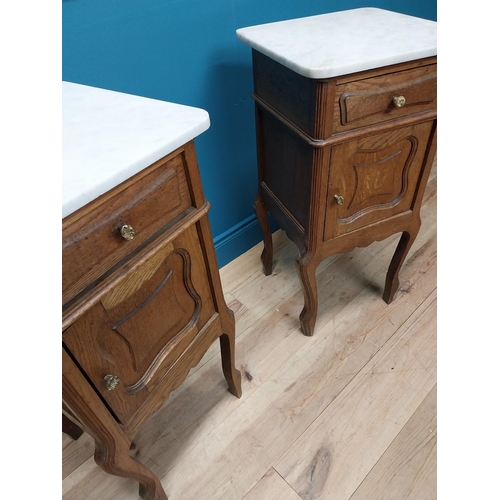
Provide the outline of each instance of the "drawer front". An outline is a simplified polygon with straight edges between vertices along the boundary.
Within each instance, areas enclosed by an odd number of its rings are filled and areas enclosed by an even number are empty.
[[[137,264],[125,273],[111,290],[104,294],[96,304],[63,333],[63,342],[118,418],[124,425],[144,402],[196,335],[214,314],[215,309],[205,263],[197,234],[196,225],[192,225],[173,241],[166,240],[144,254]],[[117,377],[119,381],[113,389],[113,377]]]
[[[334,124],[334,132],[338,132],[410,115],[414,113],[436,109],[437,81],[436,64],[428,66],[370,78],[338,85],[336,94],[339,98],[335,111]],[[395,98],[400,100],[395,103]]]
[[[63,271],[63,304],[79,293],[148,240],[156,232],[189,207],[192,203],[185,171],[184,157],[182,153],[171,160],[157,163],[149,172],[118,187],[104,201],[96,199],[96,208],[84,211],[84,215],[68,226],[63,233],[62,267]],[[121,234],[121,228],[125,225],[131,226],[136,233],[132,240],[126,240]]]
[[[325,217],[324,241],[328,240],[386,219],[412,209],[417,186],[425,163],[427,149],[433,125],[432,121],[354,140],[332,147],[330,166],[327,203]]]

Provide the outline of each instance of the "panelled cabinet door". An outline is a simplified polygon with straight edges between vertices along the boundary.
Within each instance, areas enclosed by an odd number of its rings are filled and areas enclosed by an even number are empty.
[[[172,242],[158,245],[128,271],[124,273],[120,281],[64,333],[63,342],[120,421],[124,424],[144,402],[155,386],[213,314],[215,310],[196,227],[194,224]]]
[[[427,122],[374,135],[363,137],[332,147],[331,153],[327,205],[326,212],[324,241],[328,240],[412,209],[417,186],[424,164],[433,123]]]

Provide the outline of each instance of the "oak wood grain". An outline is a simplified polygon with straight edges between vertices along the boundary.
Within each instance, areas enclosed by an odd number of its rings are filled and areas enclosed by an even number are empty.
[[[434,291],[402,326],[395,336],[390,339],[384,352],[374,356],[355,377],[347,390],[342,393],[300,437],[275,466],[276,470],[299,494],[304,500],[335,498],[339,500],[349,499],[359,484],[375,465],[378,459],[392,442],[435,384],[436,376],[436,292]]]
[[[84,432],[77,442],[63,433],[62,446],[62,478],[64,479],[72,473],[88,459],[94,455],[95,447],[94,440],[88,433]]]
[[[403,237],[388,271],[382,299],[389,303],[393,300],[399,285],[399,272],[420,228],[420,203],[436,149],[436,78],[437,58],[428,58],[328,79],[305,78],[254,49],[252,53],[256,118],[258,184],[254,207],[263,235],[264,247],[261,257],[265,275],[272,275],[274,253],[267,215],[268,211],[298,248],[297,273],[302,286],[304,305],[299,317],[303,334],[313,336],[318,316],[317,269],[320,262],[335,253],[350,251],[355,247],[363,247],[402,232]],[[392,99],[406,96],[402,107],[396,106]]]
[[[369,76],[360,80],[338,85],[337,92],[339,99],[338,105],[334,107],[335,112],[334,121],[334,132],[385,121],[436,108],[436,87],[437,83],[436,64],[410,69],[373,77]],[[397,108],[393,102],[393,97],[405,96],[405,102],[402,108]]]
[[[104,472],[120,477],[116,492],[129,491],[130,485],[139,483],[139,495],[145,500],[168,500],[151,459],[137,460],[141,454],[132,440],[146,420],[166,402],[171,392],[178,388],[218,338],[222,371],[230,392],[237,397],[241,397],[241,376],[235,365],[235,331],[234,314],[226,305],[221,285],[207,214],[209,205],[204,197],[193,141],[182,147],[63,220],[63,390],[64,430],[76,438],[81,430],[72,423],[77,423],[95,439],[94,460]],[[121,224],[133,225],[137,235],[129,242],[121,238],[119,231]],[[75,484],[74,477],[81,477],[81,473],[74,469],[75,460],[68,457],[67,484]],[[69,495],[78,495],[81,490],[80,484],[69,488]],[[82,458],[88,456],[90,449],[88,445],[76,454]],[[101,474],[91,467],[90,474],[97,477]],[[98,488],[91,492],[99,497],[102,493]]]
[[[421,404],[352,496],[349,500],[364,500],[368,498],[375,500],[435,500],[437,496],[437,388],[435,385]]]
[[[63,269],[63,303],[67,302],[87,287],[112,267],[129,256],[164,226],[191,206],[192,203],[187,183],[183,153],[169,160],[157,163],[154,169],[148,169],[148,175],[142,175],[133,183],[125,183],[113,189],[113,195],[103,203],[98,200],[93,202],[94,209],[90,211],[87,207],[68,216],[64,223],[62,263]],[[120,228],[125,224],[131,225],[135,231],[135,238],[126,242],[120,234]]]
[[[292,489],[274,469],[270,469],[259,481],[244,498],[244,500],[260,500],[264,499],[275,500],[301,500],[297,493]]]
[[[236,409],[231,405],[231,414],[225,417],[224,423],[214,428],[205,421],[199,422],[196,437],[200,440],[190,452],[187,448],[173,450],[171,455],[165,439],[154,456],[155,462],[166,465],[167,461],[175,466],[163,477],[167,482],[171,481],[170,491],[193,498],[221,498],[229,496],[237,498],[252,486],[255,477],[261,477],[323,410],[360,368],[395,331],[407,317],[408,310],[401,305],[417,295],[423,300],[435,286],[435,253],[430,244],[424,244],[424,255],[434,255],[431,259],[426,258],[421,269],[410,274],[415,278],[407,283],[408,290],[412,287],[412,294],[405,294],[398,307],[388,309],[367,286],[366,280],[358,284],[365,292],[359,295],[355,294],[348,308],[345,303],[339,304],[343,312],[337,311],[336,320],[324,326],[320,331],[325,333],[313,340],[292,334],[299,329],[293,327],[289,308],[284,304],[269,312],[264,324],[258,324],[240,340],[238,352],[244,357],[244,366],[248,377],[244,376],[244,396]],[[381,337],[361,336],[357,325],[371,324]],[[173,482],[186,467],[191,471],[183,484]],[[294,298],[295,308],[300,304],[300,292]],[[380,266],[380,278],[383,283],[383,270]],[[261,335],[252,340],[248,335]],[[236,462],[238,466],[235,471],[231,464]],[[412,265],[423,264],[417,259]]]
[[[425,322],[418,323],[414,316],[419,308],[436,288],[437,247],[436,234],[437,169],[435,164],[422,200],[422,228],[409,252],[400,277],[400,291],[390,306],[380,300],[387,267],[398,241],[397,235],[344,254],[334,255],[322,261],[317,270],[319,309],[316,334],[312,338],[301,335],[298,318],[302,305],[302,293],[295,272],[296,247],[281,230],[273,234],[275,261],[273,274],[267,277],[263,274],[260,261],[262,242],[220,270],[220,274],[227,303],[235,312],[237,339],[235,364],[241,370],[243,393],[240,400],[231,396],[221,375],[219,345],[213,344],[183,383],[170,394],[168,401],[142,425],[134,438],[137,448],[129,452],[159,477],[170,498],[189,498],[193,500],[239,500],[265,486],[267,473],[276,466],[292,446],[342,394],[358,394],[351,388],[356,376],[371,360],[384,355],[390,344],[413,316],[417,335],[424,335]],[[81,456],[82,463],[63,480],[63,500],[138,500],[135,482],[105,474],[90,457],[85,463]],[[381,447],[374,456],[375,468],[384,463],[383,457],[414,422],[420,419],[424,405],[417,402],[415,412],[405,421],[399,422],[401,430],[385,449]],[[401,481],[400,498],[427,499],[428,485],[422,480],[413,484]],[[392,371],[396,380],[420,368],[419,358],[406,358],[405,369]],[[351,489],[353,496],[370,474],[369,470]],[[428,472],[419,477],[432,478],[432,455],[428,455]],[[369,412],[365,414],[365,425],[372,425]],[[377,468],[377,477],[391,476]],[[403,444],[397,448],[413,452]],[[374,389],[373,398],[377,400],[379,392]],[[325,438],[332,427],[326,426]],[[74,445],[83,442],[84,434]]]

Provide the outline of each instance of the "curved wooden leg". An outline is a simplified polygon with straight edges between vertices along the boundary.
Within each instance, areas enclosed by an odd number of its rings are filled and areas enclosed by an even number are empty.
[[[62,412],[62,432],[70,436],[74,440],[78,440],[81,435],[85,432],[75,423],[71,420]]]
[[[296,266],[301,283],[304,295],[304,306],[299,318],[301,325],[303,334],[307,336],[313,336],[314,329],[317,317],[318,302],[316,278],[316,270],[319,263],[312,254],[306,253],[296,258]]]
[[[147,500],[168,500],[167,496],[157,476],[139,462],[133,459],[128,453],[129,447],[125,441],[115,440],[111,438],[104,441],[96,440],[95,462],[106,472],[113,475],[134,479],[139,482],[139,494],[142,499]]]
[[[235,368],[235,327],[234,316],[231,311],[230,319],[225,321],[224,328],[224,331],[228,333],[224,333],[219,337],[220,341],[222,365],[224,376],[228,384],[230,393],[239,398],[242,396],[241,382],[241,372]]]
[[[261,261],[263,265],[265,275],[268,276],[272,273],[273,255],[273,248],[272,235],[269,221],[267,208],[261,195],[260,191],[259,191],[254,201],[254,207],[257,219],[259,223],[263,236],[264,247],[261,256]]]
[[[96,445],[95,458],[96,463],[105,471],[114,475],[137,480],[140,484],[139,493],[144,500],[168,500],[166,495],[158,478],[153,472],[129,455],[131,440],[107,409],[63,347],[62,354],[62,383],[63,403],[78,419],[86,430],[94,437]]]
[[[420,226],[420,221],[411,230],[403,232],[402,235],[390,264],[386,278],[385,286],[383,294],[383,299],[388,305],[392,302],[399,287],[399,272],[408,253],[417,236]]]

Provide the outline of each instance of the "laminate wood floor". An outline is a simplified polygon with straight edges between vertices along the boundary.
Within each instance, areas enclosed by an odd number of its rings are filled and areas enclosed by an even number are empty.
[[[236,361],[243,378],[243,396],[239,400],[229,393],[222,373],[218,343],[213,345],[196,368],[156,414],[144,425],[135,440],[137,447],[132,453],[159,476],[170,500],[436,500],[436,167],[435,163],[424,198],[421,230],[400,274],[400,290],[389,307],[381,298],[386,272],[400,235],[325,260],[317,270],[319,302],[318,319],[314,337],[303,336],[297,319],[303,304],[301,287],[295,269],[296,248],[280,230],[273,235],[275,248],[274,273],[265,278],[259,260],[262,244],[257,245],[220,270],[227,303],[235,311],[237,332]],[[93,461],[93,440],[85,433],[76,441],[62,434],[63,500],[139,500],[137,482],[107,475]]]

